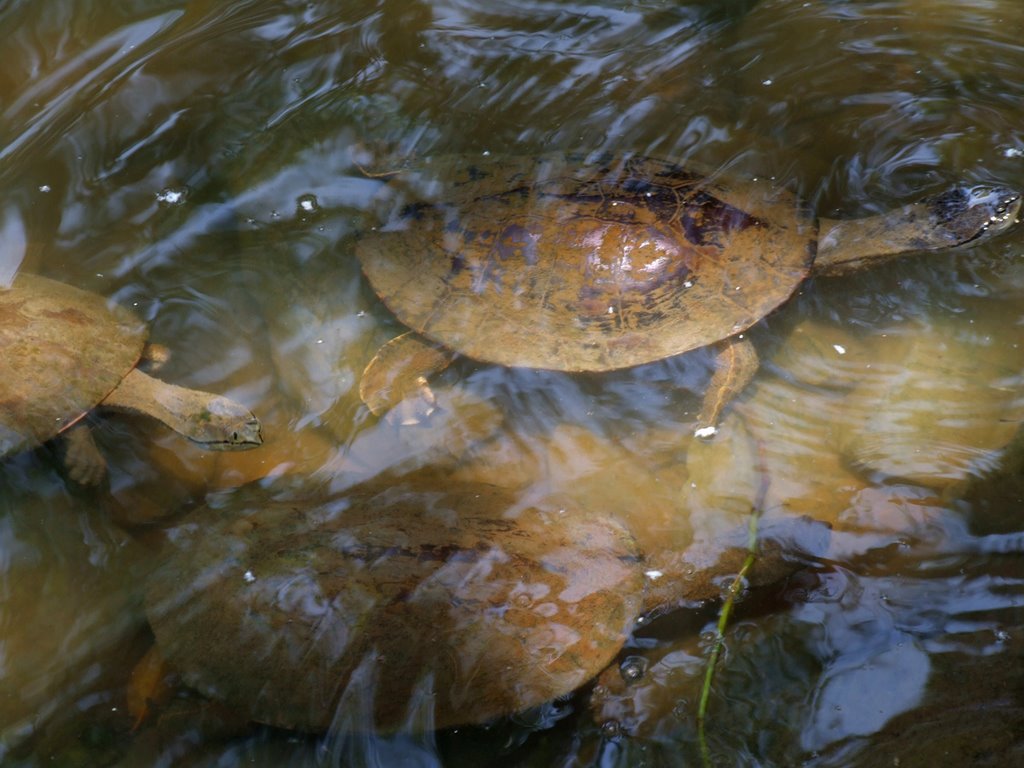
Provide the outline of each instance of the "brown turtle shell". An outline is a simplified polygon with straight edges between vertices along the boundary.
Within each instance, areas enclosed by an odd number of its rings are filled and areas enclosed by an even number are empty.
[[[634,366],[692,350],[740,333],[784,302],[807,275],[815,254],[817,225],[790,193],[762,180],[727,181],[668,162],[644,157],[548,155],[529,158],[497,159],[441,158],[396,176],[390,186],[396,195],[384,226],[362,238],[355,248],[364,272],[378,295],[402,323],[451,349],[483,361],[505,365],[572,371],[602,371]]]
[[[575,690],[608,664],[625,641],[642,606],[644,578],[631,536],[617,522],[562,504],[522,505],[513,493],[484,483],[445,484],[424,470],[398,477],[383,475],[339,494],[313,493],[288,478],[268,487],[253,485],[212,500],[170,533],[169,552],[148,583],[145,605],[160,650],[190,685],[264,723],[310,731],[396,729],[404,724],[424,730],[485,721],[526,709]]]
[[[104,399],[137,364],[147,337],[147,328],[135,315],[98,295],[39,276],[22,274],[15,278],[12,287],[0,290],[0,456],[31,448],[53,437],[73,424]]]

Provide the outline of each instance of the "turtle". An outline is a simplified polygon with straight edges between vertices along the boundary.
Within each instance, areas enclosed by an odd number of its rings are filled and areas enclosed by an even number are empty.
[[[68,444],[65,459],[70,478],[87,486],[101,481],[107,465],[82,420],[95,406],[150,415],[197,444],[208,450],[245,450],[262,444],[260,421],[243,405],[224,397],[165,383],[141,371],[137,364],[152,352],[147,345],[147,326],[131,312],[95,294],[36,274],[18,274],[8,289],[0,289],[0,457],[36,447],[61,434]]]
[[[1021,205],[1020,193],[1002,187],[961,185],[882,215],[845,221],[814,217],[793,193],[767,179],[729,179],[719,173],[646,156],[557,154],[509,158],[438,158],[394,175],[382,225],[360,236],[354,248],[364,275],[383,303],[409,331],[385,344],[364,370],[359,393],[371,412],[380,415],[403,403],[402,421],[424,420],[432,407],[428,379],[458,354],[487,363],[570,372],[600,372],[633,367],[705,347],[714,347],[715,369],[696,420],[695,435],[713,436],[724,408],[749,382],[758,366],[758,354],[743,332],[784,303],[808,276],[847,274],[903,254],[950,248],[1004,231],[1016,221]]]
[[[280,478],[214,495],[170,530],[160,565],[147,577],[143,602],[159,650],[189,686],[259,722],[299,731],[352,730],[430,730],[485,722],[531,708],[575,691],[612,662],[641,617],[690,601],[721,597],[723,576],[737,573],[748,551],[746,525],[712,558],[706,549],[679,560],[671,572],[656,573],[626,526],[613,515],[597,514],[560,495],[526,502],[503,486],[440,475],[434,466],[403,473],[385,472],[343,490],[311,489],[307,478]],[[750,584],[773,582],[796,569],[805,557],[822,555],[829,539],[827,525],[794,517],[765,526]]]

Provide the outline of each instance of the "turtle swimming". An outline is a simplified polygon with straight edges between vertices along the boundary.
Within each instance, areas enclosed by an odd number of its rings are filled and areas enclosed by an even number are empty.
[[[245,450],[262,444],[260,422],[245,406],[227,398],[162,382],[136,367],[147,354],[147,328],[132,312],[97,295],[41,276],[20,273],[9,288],[0,290],[0,457],[35,447],[61,434],[67,440],[66,460],[69,476],[81,484],[96,484],[103,476],[106,464],[81,419],[96,406],[150,415],[207,450]]]
[[[1000,187],[959,186],[879,216],[843,221],[813,217],[792,193],[766,180],[733,180],[661,160],[637,156],[558,155],[503,159],[441,158],[397,174],[391,184],[404,190],[382,226],[360,238],[355,250],[367,280],[396,318],[411,330],[385,345],[367,367],[360,384],[361,397],[376,415],[423,398],[412,421],[429,412],[429,376],[444,368],[455,353],[493,364],[574,372],[597,372],[633,367],[711,345],[716,349],[715,370],[695,423],[698,437],[714,434],[724,407],[751,379],[759,364],[756,352],[743,332],[784,303],[807,277],[846,274],[904,254],[950,248],[1001,232],[1016,222],[1021,206],[1020,193]]]
[[[719,551],[688,554],[657,574],[625,524],[610,514],[597,514],[560,495],[524,504],[516,493],[490,483],[454,480],[429,467],[402,474],[384,473],[345,490],[327,491],[302,478],[284,477],[210,496],[207,505],[188,514],[169,534],[163,560],[146,583],[145,606],[160,652],[189,685],[260,722],[297,730],[429,730],[487,721],[545,703],[580,688],[614,659],[642,614],[722,595],[723,576],[736,574],[748,552],[746,525],[721,541]],[[827,525],[794,516],[761,527],[761,553],[749,575],[751,585],[776,582],[828,547]]]

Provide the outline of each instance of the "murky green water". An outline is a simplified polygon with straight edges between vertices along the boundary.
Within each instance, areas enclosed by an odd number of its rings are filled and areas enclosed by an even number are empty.
[[[675,596],[682,609],[641,625],[596,684],[496,723],[442,730],[375,731],[365,703],[393,689],[354,677],[326,735],[210,725],[195,694],[179,689],[139,722],[128,700],[132,667],[151,646],[141,587],[164,545],[162,531],[208,495],[263,478],[310,475],[333,493],[367,478],[428,468],[441,491],[492,482],[511,500],[485,514],[515,520],[515,510],[556,498],[628,530],[648,571],[685,566],[722,588],[736,569],[715,559],[740,541],[752,508],[784,543],[800,515],[832,525],[831,536],[803,542],[800,571],[749,593],[735,612],[709,704],[707,739],[716,766],[1009,765],[1024,757],[1022,686],[1024,574],[1020,543],[1024,246],[1022,228],[957,251],[899,261],[849,278],[813,280],[751,334],[764,364],[710,443],[689,438],[713,361],[707,351],[601,375],[509,369],[462,359],[431,381],[440,407],[429,428],[397,428],[368,414],[358,395],[359,376],[380,345],[402,330],[363,279],[353,251],[360,232],[374,226],[383,180],[370,174],[452,153],[481,158],[557,150],[634,153],[700,163],[731,176],[773,178],[826,217],[870,216],[959,182],[1024,187],[1024,6],[1015,0],[779,0],[675,3],[271,2],[46,2],[0,4],[0,281],[21,269],[78,285],[135,310],[172,354],[160,377],[241,400],[264,420],[265,446],[246,453],[207,453],[143,418],[101,414],[93,425],[110,470],[100,489],[76,487],[62,471],[59,446],[11,457],[0,466],[0,765],[697,765],[695,708],[719,603]],[[414,669],[429,632],[405,625],[388,643],[408,655],[363,667],[381,678]],[[517,671],[526,688],[545,668],[538,657]],[[393,702],[422,727],[423,701]],[[465,636],[452,631],[451,655],[468,654]]]

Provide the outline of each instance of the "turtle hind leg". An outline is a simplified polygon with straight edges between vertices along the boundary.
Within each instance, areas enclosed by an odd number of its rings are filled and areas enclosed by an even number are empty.
[[[360,396],[371,412],[378,416],[388,413],[390,418],[404,425],[421,424],[435,409],[434,395],[427,382],[429,377],[445,369],[454,358],[451,352],[414,332],[408,332],[384,344],[366,367],[360,381]]]
[[[79,485],[88,486],[94,486],[99,484],[105,475],[107,467],[106,462],[99,449],[88,425],[81,421],[67,429],[62,435],[64,446],[64,461],[70,479]]]
[[[756,350],[750,341],[739,337],[734,337],[719,343],[715,360],[715,369],[706,391],[694,434],[697,438],[710,438],[717,432],[718,424],[724,409],[749,383],[759,367],[759,360]]]

